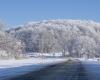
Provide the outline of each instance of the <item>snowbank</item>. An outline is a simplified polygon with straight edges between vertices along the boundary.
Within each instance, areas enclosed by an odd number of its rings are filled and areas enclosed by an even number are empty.
[[[30,59],[16,60],[15,59],[9,60],[0,60],[0,80],[6,79],[12,77],[27,73],[28,72],[38,70],[41,68],[43,68],[47,66],[47,65],[51,65],[54,64],[66,61],[67,59],[62,58],[64,59],[56,58],[32,58]]]
[[[79,58],[79,60],[86,64],[100,64],[100,58],[95,58],[89,59],[83,58]]]

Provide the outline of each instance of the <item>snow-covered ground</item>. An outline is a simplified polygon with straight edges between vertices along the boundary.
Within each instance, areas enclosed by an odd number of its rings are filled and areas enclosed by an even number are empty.
[[[29,53],[25,56],[34,57],[60,57],[64,54],[62,52],[56,53],[38,53],[34,52],[36,53]]]
[[[78,59],[84,63],[87,64],[99,64],[100,62],[100,58],[87,59],[85,58],[76,58]]]
[[[50,65],[62,62],[66,61],[68,59],[61,58],[63,59],[57,58],[33,58],[29,59],[17,60],[14,59],[8,60],[0,60],[0,80],[5,79],[7,78],[16,76],[27,73],[28,72],[38,70],[47,66]]]

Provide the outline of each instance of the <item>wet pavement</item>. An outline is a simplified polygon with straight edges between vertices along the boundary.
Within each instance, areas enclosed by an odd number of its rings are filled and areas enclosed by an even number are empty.
[[[73,61],[69,60],[69,61],[62,63],[54,65],[52,65],[38,71],[34,71],[27,74],[15,77],[11,79],[6,79],[9,80],[89,80],[87,71],[86,70],[82,63],[79,61]]]

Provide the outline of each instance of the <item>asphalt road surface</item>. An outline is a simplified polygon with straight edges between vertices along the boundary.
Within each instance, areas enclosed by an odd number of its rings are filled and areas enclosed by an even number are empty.
[[[87,72],[85,69],[85,68],[81,62],[77,60],[78,61],[73,61],[69,60],[69,61],[62,63],[54,65],[52,65],[38,71],[34,71],[26,74],[24,75],[18,76],[11,79],[7,79],[10,80],[89,80]]]

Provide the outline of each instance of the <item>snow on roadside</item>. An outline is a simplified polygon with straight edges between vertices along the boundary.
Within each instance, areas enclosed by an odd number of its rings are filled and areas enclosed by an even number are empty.
[[[41,68],[43,68],[49,65],[50,65],[62,62],[66,61],[68,59],[61,58],[63,59],[57,58],[33,58],[29,59],[17,60],[14,59],[10,60],[0,60],[0,80],[7,78],[13,77],[16,76],[27,73],[28,72],[38,70]]]
[[[90,59],[80,58],[79,60],[86,64],[100,64],[100,58],[96,58]]]

